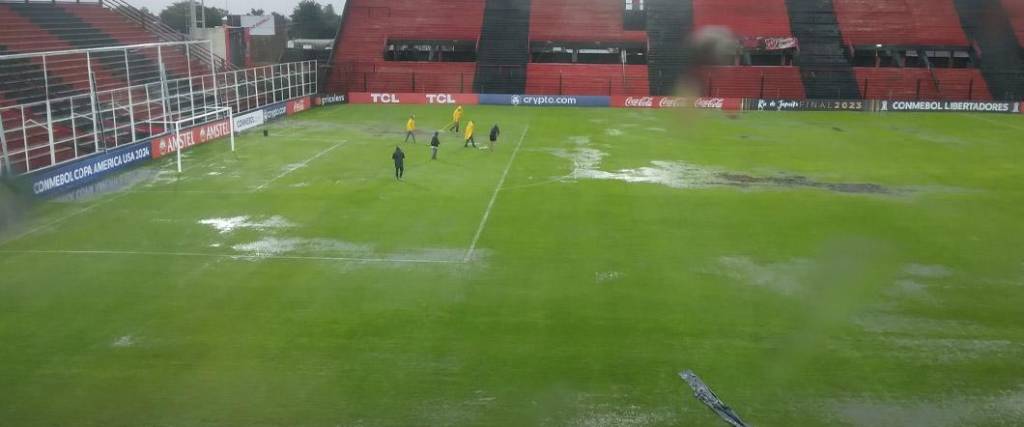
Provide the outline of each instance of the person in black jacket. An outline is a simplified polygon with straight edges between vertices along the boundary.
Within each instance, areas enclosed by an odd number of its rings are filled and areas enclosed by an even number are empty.
[[[395,170],[395,175],[396,179],[401,180],[404,175],[404,165],[405,153],[399,148],[401,147],[396,146],[396,149],[392,156],[394,162]]]
[[[500,130],[498,124],[494,124],[494,125],[490,131],[489,139],[490,143],[490,149],[493,150],[494,146],[498,139],[500,135]]]
[[[435,131],[430,143],[431,153],[431,160],[436,160],[440,144],[439,137],[439,132]]]

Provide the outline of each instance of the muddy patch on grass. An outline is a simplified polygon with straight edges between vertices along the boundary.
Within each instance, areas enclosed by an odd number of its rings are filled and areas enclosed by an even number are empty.
[[[891,192],[885,187],[877,184],[863,183],[831,183],[816,181],[804,176],[794,175],[768,176],[755,176],[732,173],[720,173],[716,176],[725,181],[723,185],[752,186],[800,187],[824,189],[844,193],[862,193],[887,194]]]
[[[550,151],[555,155],[573,161],[573,168],[570,174],[561,179],[569,181],[584,179],[620,181],[630,183],[648,183],[683,189],[723,186],[742,188],[807,188],[854,194],[893,194],[892,190],[884,186],[870,183],[835,183],[819,181],[803,176],[786,174],[759,176],[738,173],[715,168],[674,161],[651,161],[650,166],[612,171],[601,170],[601,164],[607,153],[589,146],[585,140],[570,140],[576,147],[568,150],[560,149]]]

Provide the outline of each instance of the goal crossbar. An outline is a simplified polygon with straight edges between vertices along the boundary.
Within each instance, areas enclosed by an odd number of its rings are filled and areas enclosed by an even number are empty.
[[[172,129],[174,136],[174,146],[176,153],[177,172],[182,173],[182,162],[181,153],[183,149],[181,135],[181,125],[186,123],[205,122],[207,118],[222,115],[226,113],[228,117],[230,143],[231,151],[235,152],[235,129],[232,109],[229,107],[205,107],[197,114],[193,114],[188,117],[173,121],[155,121],[152,123],[162,124]]]

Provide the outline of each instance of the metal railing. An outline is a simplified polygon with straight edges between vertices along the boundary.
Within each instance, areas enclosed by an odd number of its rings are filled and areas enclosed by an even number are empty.
[[[14,93],[2,93],[8,104],[0,104],[0,152],[3,169],[9,174],[17,175],[51,167],[112,148],[166,133],[163,123],[176,121],[210,108],[229,107],[238,114],[285,100],[317,93],[318,78],[316,60],[213,73],[208,54],[205,60],[192,52],[193,46],[204,42],[179,42],[0,56],[0,74],[13,62],[19,73],[27,73],[26,81],[41,82],[41,86]],[[111,59],[145,55],[157,65],[151,74],[139,75],[139,68],[129,61],[122,71],[126,74],[113,74],[108,67]],[[69,56],[77,68],[66,67]],[[61,69],[54,68],[58,62],[66,65]]]

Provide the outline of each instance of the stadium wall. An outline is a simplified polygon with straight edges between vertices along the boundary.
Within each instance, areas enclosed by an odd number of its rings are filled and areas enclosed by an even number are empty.
[[[1021,102],[981,101],[927,101],[881,100],[767,99],[749,98],[636,96],[588,96],[532,95],[426,93],[350,93],[347,99],[353,104],[404,105],[456,105],[551,106],[580,107],[645,108],[675,108],[686,107],[732,111],[852,111],[875,112],[942,112],[1021,113]]]

